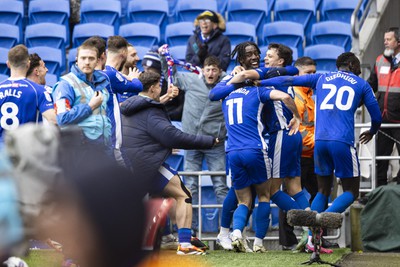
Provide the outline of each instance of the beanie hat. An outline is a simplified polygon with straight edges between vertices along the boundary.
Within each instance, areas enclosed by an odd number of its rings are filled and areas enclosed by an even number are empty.
[[[146,53],[142,60],[142,66],[145,67],[145,66],[147,67],[154,68],[160,71],[161,71],[161,63],[160,58],[157,52],[151,51],[150,51]]]
[[[217,14],[213,11],[209,10],[207,10],[205,11],[199,15],[197,16],[197,20],[203,19],[206,18],[210,19],[211,22],[218,23],[219,21]]]

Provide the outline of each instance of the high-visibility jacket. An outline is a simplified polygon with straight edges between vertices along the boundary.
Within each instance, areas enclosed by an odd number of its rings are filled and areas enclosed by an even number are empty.
[[[377,99],[382,113],[383,122],[391,122],[400,123],[400,69],[396,66],[392,66],[391,62],[386,58],[382,55],[377,57],[375,65],[375,71],[377,75],[378,81]]]
[[[315,104],[312,98],[312,89],[307,87],[302,87],[296,86],[292,88],[294,88],[295,94],[295,103],[302,121],[299,128],[300,134],[301,132],[303,142],[302,157],[312,157],[313,155],[315,139],[314,136],[314,117],[315,119],[314,110]]]

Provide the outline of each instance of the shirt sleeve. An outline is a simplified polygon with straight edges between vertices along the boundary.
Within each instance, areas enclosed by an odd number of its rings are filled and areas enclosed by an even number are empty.
[[[92,114],[92,110],[88,104],[79,104],[73,105],[75,98],[75,94],[73,88],[65,81],[59,81],[54,89],[53,93],[54,105],[56,113],[57,120],[58,126],[63,126],[72,124],[76,124],[82,121],[88,117]]]
[[[38,111],[39,109],[40,113],[43,113],[48,110],[54,108],[54,104],[53,103],[52,98],[49,92],[47,92],[45,88],[41,86],[39,86],[36,88],[38,95]]]
[[[107,76],[108,76],[111,87],[112,94],[113,93],[118,93],[122,94],[125,92],[132,93],[136,93],[136,94],[142,91],[143,87],[140,81],[136,78],[131,81],[130,81],[123,76],[120,72],[116,71],[104,71],[103,73]]]
[[[381,112],[377,101],[374,95],[373,90],[370,85],[366,83],[363,89],[363,101],[371,117],[371,123],[370,134],[374,134],[378,131],[381,124],[382,120]]]
[[[238,84],[233,84],[227,85],[227,83],[231,80],[233,76],[229,75],[227,75],[212,89],[210,90],[209,95],[209,99],[213,101],[216,101],[221,100],[225,98],[233,91],[239,87]]]
[[[262,87],[263,86],[272,86],[276,87],[293,86],[303,86],[313,88],[315,89],[317,82],[321,76],[323,74],[308,74],[310,75],[292,76],[281,76],[269,79],[263,80],[260,82]]]
[[[270,95],[272,89],[273,91],[273,88],[267,87],[258,87],[258,93],[260,101],[263,103],[268,102],[266,101],[271,100]]]

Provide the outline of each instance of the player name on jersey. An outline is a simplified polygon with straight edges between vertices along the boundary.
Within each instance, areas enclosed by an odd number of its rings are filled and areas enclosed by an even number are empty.
[[[343,73],[338,72],[333,75],[329,76],[326,77],[326,81],[330,81],[337,78],[341,78],[351,83],[352,84],[357,84],[357,82],[354,78],[347,75]]]
[[[22,94],[22,91],[20,91],[16,89],[7,89],[3,91],[0,91],[0,99],[2,99],[8,97],[13,97],[20,98]]]
[[[240,88],[236,90],[231,93],[237,93],[247,95],[249,92],[249,90],[245,88]]]

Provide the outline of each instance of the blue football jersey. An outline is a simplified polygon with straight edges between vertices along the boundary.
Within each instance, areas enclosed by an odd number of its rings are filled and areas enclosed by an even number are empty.
[[[293,117],[293,113],[286,106],[282,101],[277,101],[269,100],[265,105],[262,114],[262,119],[266,127],[266,132],[270,134],[283,129],[288,129],[289,122]],[[275,88],[288,94],[294,99],[294,89],[290,86],[275,86]],[[259,68],[255,69],[258,73],[260,75],[260,79],[265,79],[270,68]]]
[[[371,126],[370,133],[375,134],[379,128],[381,121],[381,115],[377,101],[370,86],[366,81],[350,72],[342,71],[323,73],[306,75],[295,77],[284,76],[262,81],[262,84],[266,86],[284,85],[303,86],[310,87],[316,89],[316,103],[315,140],[326,140],[339,141],[354,145],[354,115],[358,106],[362,103],[364,103],[371,117]]]
[[[1,124],[0,132],[0,136],[2,136],[4,130],[15,130],[19,125],[30,122],[38,122],[42,120],[41,114],[46,111],[53,108],[53,102],[50,94],[46,91],[44,87],[28,80],[25,78],[16,80],[8,79],[0,83],[0,126]]]
[[[246,86],[235,90],[229,94],[230,95],[223,100],[223,110],[228,136],[226,151],[237,150],[248,148],[263,149],[267,149],[267,146],[263,136],[264,125],[261,120],[261,113],[265,102],[269,100],[271,90],[263,87]]]

